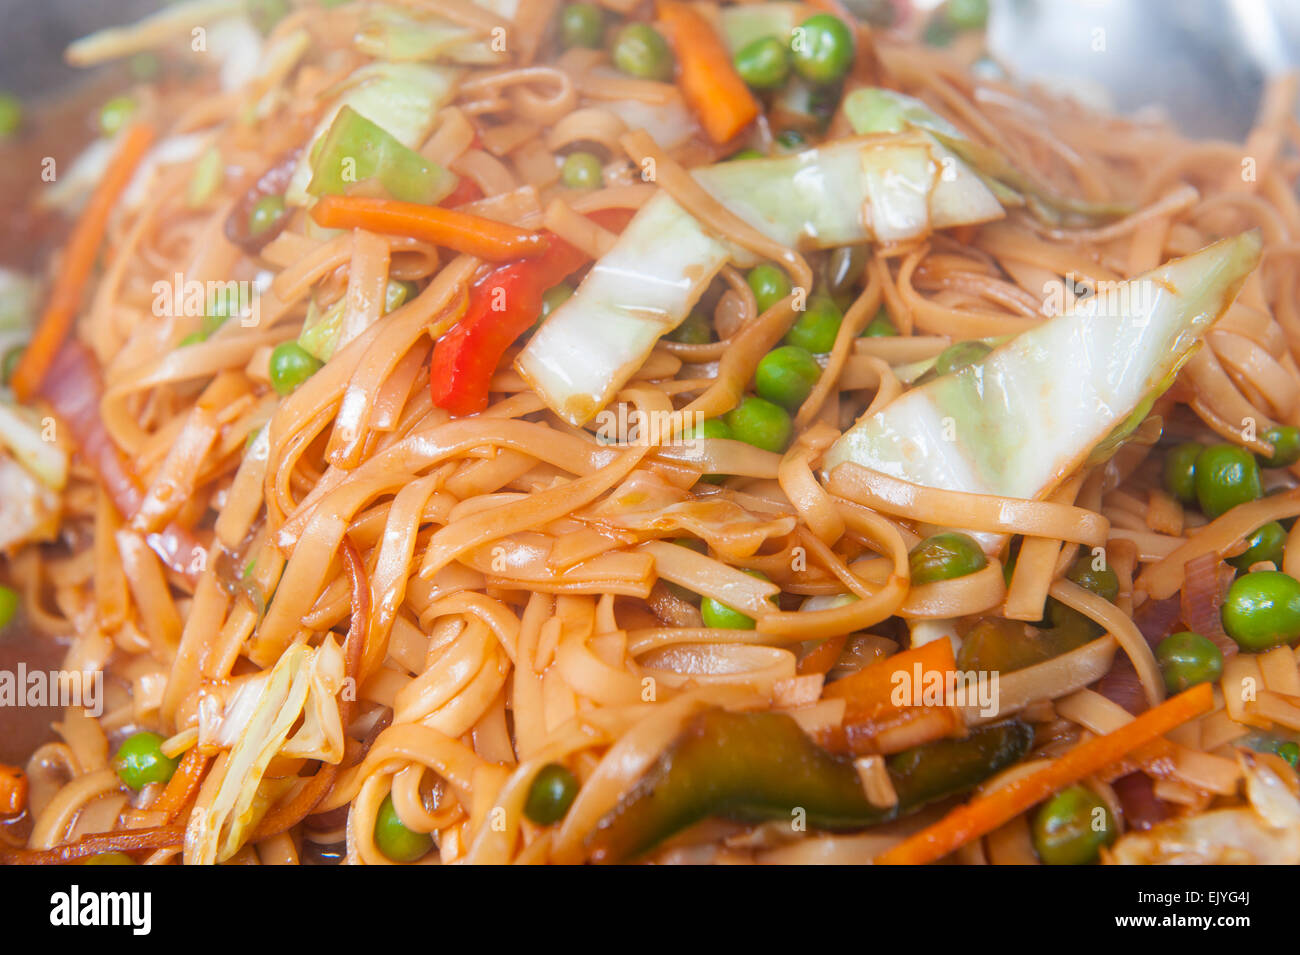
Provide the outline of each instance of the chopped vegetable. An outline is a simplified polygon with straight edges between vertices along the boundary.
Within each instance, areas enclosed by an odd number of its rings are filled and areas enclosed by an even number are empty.
[[[918,585],[965,576],[976,572],[987,566],[987,558],[976,542],[969,536],[955,532],[945,532],[927,538],[915,546],[909,554],[909,561],[912,584]]]
[[[471,286],[466,312],[459,322],[435,344],[431,366],[430,382],[434,403],[459,416],[482,411],[487,406],[490,380],[507,348],[534,325],[543,309],[547,295],[589,260],[585,253],[556,236],[551,235],[541,256],[503,265]],[[595,213],[591,218],[604,227],[616,226],[625,216],[620,210]],[[535,334],[545,334],[546,323]]]
[[[0,584],[0,631],[7,627],[13,620],[17,614],[20,604],[20,598],[16,590]]]
[[[412,863],[426,855],[435,846],[431,834],[415,832],[404,825],[394,809],[391,795],[387,795],[381,804],[376,816],[374,828],[374,840],[377,848],[391,861],[399,863]]]
[[[726,421],[736,439],[774,453],[784,453],[793,435],[793,422],[788,412],[780,406],[757,396],[745,396],[739,405],[727,413]]]
[[[822,368],[810,352],[797,346],[787,345],[773,350],[761,359],[755,371],[755,389],[760,397],[783,407],[792,412],[797,410],[810,394],[821,374]]]
[[[524,814],[533,823],[544,826],[552,825],[563,819],[576,796],[579,788],[578,780],[570,770],[558,763],[549,763],[541,768],[534,778],[525,801]]]
[[[887,311],[882,308],[862,332],[860,337],[890,337],[897,336],[898,332],[889,317]]]
[[[923,864],[938,860],[971,841],[989,833],[1049,796],[1102,769],[1186,722],[1209,711],[1215,703],[1211,684],[1201,684],[1150,709],[1110,733],[1084,741],[1054,760],[1005,787],[996,789],[952,811],[942,819],[877,857],[876,864]]]
[[[843,318],[841,310],[829,296],[818,295],[811,300],[787,333],[784,340],[787,344],[801,347],[815,354],[826,354],[832,350]]]
[[[736,53],[733,61],[736,72],[746,84],[752,88],[762,90],[771,89],[781,86],[789,76],[790,64],[787,44],[772,36],[757,39]]]
[[[111,99],[104,104],[100,111],[98,119],[100,129],[105,136],[114,136],[124,128],[136,111],[137,105],[134,99],[128,96],[119,96]]]
[[[777,266],[767,263],[763,263],[750,270],[747,276],[747,282],[754,293],[758,312],[763,313],[790,294],[792,290],[791,282],[785,272]]]
[[[943,12],[948,22],[954,27],[960,30],[974,30],[983,29],[986,25],[989,13],[989,7],[988,0],[947,0]]]
[[[407,236],[491,261],[501,261],[539,255],[546,250],[546,240],[542,235],[468,213],[440,207],[424,206],[395,200],[330,195],[322,198],[312,209],[312,218],[324,228],[359,228],[378,233]]]
[[[138,791],[149,783],[166,783],[176,770],[179,760],[165,755],[162,750],[163,737],[151,732],[139,732],[125,739],[114,758],[114,767],[120,779],[129,787]]]
[[[568,49],[577,47],[595,49],[599,49],[602,45],[604,29],[604,14],[601,8],[593,3],[572,3],[565,5],[561,13],[561,38],[563,46]]]
[[[1169,452],[1166,456],[1163,468],[1163,481],[1165,489],[1184,504],[1196,504],[1195,473],[1196,460],[1203,448],[1200,444],[1192,442],[1178,445]]]
[[[1231,444],[1217,444],[1202,449],[1195,462],[1195,478],[1196,500],[1207,517],[1216,518],[1235,506],[1262,497],[1262,488],[1259,468],[1254,456],[1244,449]]]
[[[283,342],[275,347],[271,354],[269,366],[271,384],[279,395],[289,395],[323,366],[322,362],[296,342]]]
[[[1160,665],[1166,687],[1170,694],[1176,694],[1198,684],[1218,681],[1222,675],[1224,660],[1222,652],[1217,645],[1205,637],[1191,631],[1182,631],[1165,638],[1155,649],[1156,658]]]
[[[980,363],[915,387],[846,432],[827,453],[824,466],[828,474],[845,461],[926,487],[1036,500],[1087,460],[1094,449],[1165,389],[1199,337],[1231,303],[1239,286],[1259,259],[1259,234],[1246,233],[1165,265],[1125,284],[1116,301],[1130,306],[1100,308],[1103,298],[1094,296],[1075,310],[1029,329],[999,346]],[[986,548],[1001,542],[981,540]]]
[[[1293,643],[1300,638],[1300,582],[1287,574],[1275,570],[1249,573],[1237,578],[1230,586],[1221,611],[1222,623],[1227,634],[1246,652],[1261,652],[1280,645]]]
[[[345,104],[339,111],[327,133],[317,146],[311,165],[313,174],[306,191],[313,196],[354,194],[367,185],[381,189],[393,198],[404,202],[435,205],[454,191],[459,180],[456,175],[404,145],[381,127]]]
[[[1256,563],[1268,561],[1279,567],[1281,566],[1287,534],[1286,530],[1279,521],[1272,521],[1257,529],[1247,540],[1247,549],[1235,557],[1228,559],[1228,563],[1240,570],[1247,570]]]
[[[1266,430],[1259,438],[1274,447],[1274,452],[1271,457],[1260,462],[1263,467],[1270,468],[1288,467],[1300,460],[1300,428],[1290,425],[1279,425]]]
[[[603,170],[599,158],[590,152],[576,151],[566,157],[561,168],[561,180],[565,186],[575,189],[598,189],[603,183]]]
[[[269,195],[262,198],[255,204],[250,212],[248,234],[254,239],[261,237],[277,227],[286,212],[286,206],[283,196],[275,195]]]
[[[13,136],[21,127],[23,120],[23,109],[21,101],[15,95],[6,92],[0,94],[0,138],[8,138]]]
[[[1040,860],[1046,865],[1080,865],[1096,863],[1102,846],[1112,844],[1118,836],[1118,829],[1106,803],[1090,789],[1076,785],[1062,791],[1043,804],[1035,815],[1032,827],[1032,836],[1035,850]]]
[[[980,340],[970,340],[956,343],[946,349],[937,357],[934,367],[935,372],[940,375],[952,374],[969,365],[979,362],[992,351],[992,346]]]
[[[61,259],[60,276],[30,343],[12,378],[11,387],[20,401],[26,401],[35,393],[63,342],[81,305],[82,294],[93,270],[110,215],[153,141],[153,130],[148,126],[136,124],[128,131],[75,227]]]
[[[852,32],[841,19],[831,14],[819,13],[809,18],[793,31],[791,42],[792,62],[795,71],[809,82],[821,85],[838,83],[848,72],[854,57],[854,44]]]
[[[714,143],[723,143],[732,139],[760,114],[761,108],[735,67],[725,45],[704,17],[687,4],[676,0],[658,0],[657,9],[660,19],[667,25],[680,68],[677,82],[685,99]]]
[[[632,22],[626,25],[615,36],[612,51],[613,63],[623,72],[642,79],[665,81],[672,79],[674,65],[672,52],[661,34],[647,23]]]
[[[886,809],[874,807],[864,795],[860,778],[851,761],[834,755],[816,745],[788,715],[771,712],[734,713],[710,709],[693,718],[669,748],[616,807],[602,819],[587,842],[594,861],[615,862],[639,857],[672,835],[705,818],[720,816],[750,822],[769,820],[790,822],[799,809],[811,828],[835,831],[859,829],[895,819],[938,799],[966,790],[1018,759],[1027,750],[1031,735],[1027,725],[1013,721],[977,728],[966,739],[940,742],[897,754],[886,763],[899,804]]]

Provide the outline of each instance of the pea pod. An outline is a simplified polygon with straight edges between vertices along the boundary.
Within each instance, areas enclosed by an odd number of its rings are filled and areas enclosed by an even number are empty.
[[[834,831],[855,830],[886,822],[947,796],[969,789],[1024,755],[1033,736],[1030,727],[1016,719],[983,727],[961,740],[943,740],[897,754],[886,763],[899,800],[895,807],[880,809],[866,800],[858,774],[851,761],[834,755],[814,743],[788,715],[771,712],[735,713],[710,709],[694,717],[621,803],[602,819],[588,840],[588,849],[594,861],[615,862],[640,856],[676,833],[706,818],[718,816],[749,822],[792,819],[796,809],[804,811],[809,827]]]

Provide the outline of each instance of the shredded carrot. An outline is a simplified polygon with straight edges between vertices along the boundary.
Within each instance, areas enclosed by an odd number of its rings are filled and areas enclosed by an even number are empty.
[[[60,270],[47,306],[13,375],[11,385],[19,401],[27,401],[39,388],[66,337],[81,306],[84,289],[93,271],[112,211],[154,139],[154,130],[148,124],[135,124],[128,130],[75,227],[60,265]]]
[[[26,805],[28,791],[28,778],[20,767],[0,763],[0,815],[14,815],[23,811]]]
[[[802,657],[799,662],[797,672],[802,675],[815,674],[825,674],[831,669],[839,658],[847,641],[847,634],[836,637],[827,638]]]
[[[324,228],[358,228],[378,233],[411,237],[490,261],[502,261],[535,256],[545,251],[548,243],[543,235],[462,211],[380,198],[329,195],[321,198],[312,210],[312,218]]]
[[[674,0],[660,0],[657,6],[658,17],[667,27],[680,69],[678,82],[686,101],[698,116],[706,132],[715,143],[728,142],[760,114],[760,105],[735,69],[726,47],[706,19],[685,3]]]
[[[166,821],[171,821],[183,807],[187,804],[197,791],[210,758],[202,754],[196,746],[185,753],[163,792],[149,808],[150,812],[164,812]]]
[[[993,831],[1056,792],[1102,769],[1186,722],[1210,710],[1214,704],[1212,684],[1203,683],[1169,699],[1108,734],[1088,740],[1036,771],[950,812],[947,816],[878,856],[876,864],[925,864],[944,857],[969,842]]]

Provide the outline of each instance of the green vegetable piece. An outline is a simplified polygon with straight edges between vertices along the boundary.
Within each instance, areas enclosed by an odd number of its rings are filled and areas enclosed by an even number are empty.
[[[815,296],[787,333],[784,340],[787,344],[801,347],[814,354],[825,354],[832,350],[844,315],[831,297],[824,295]]]
[[[1032,826],[1033,843],[1040,860],[1046,865],[1083,865],[1097,862],[1101,846],[1112,844],[1118,836],[1116,824],[1105,802],[1095,793],[1083,786],[1077,785],[1060,792],[1043,804],[1035,815]]]
[[[590,152],[576,151],[566,156],[561,169],[561,179],[564,185],[573,189],[597,189],[603,184],[603,169],[599,158]]]
[[[524,816],[537,825],[548,826],[558,822],[564,817],[578,792],[579,786],[578,780],[570,770],[558,763],[549,763],[539,770],[529,789],[524,808]]]
[[[887,310],[882,306],[877,314],[861,333],[860,337],[897,337],[898,332],[888,315]]]
[[[1166,455],[1163,468],[1163,481],[1166,491],[1183,503],[1189,505],[1196,504],[1195,464],[1204,447],[1198,443],[1190,442],[1178,445]]]
[[[394,807],[391,795],[387,795],[384,800],[376,816],[373,835],[376,847],[391,861],[399,863],[412,863],[426,855],[434,847],[434,841],[431,835],[413,831],[403,824]]]
[[[789,76],[790,60],[787,45],[772,35],[754,40],[736,53],[733,60],[737,72],[749,87],[760,90],[772,89],[781,86]]]
[[[1281,565],[1287,533],[1279,521],[1273,521],[1258,528],[1247,540],[1247,550],[1235,557],[1228,559],[1228,563],[1241,570],[1248,570],[1255,562],[1272,561],[1276,567]]]
[[[1262,440],[1274,446],[1274,452],[1272,457],[1260,460],[1261,466],[1268,468],[1288,467],[1300,460],[1300,428],[1288,425],[1280,425],[1267,430],[1260,436]]]
[[[137,103],[132,97],[124,95],[112,98],[105,103],[101,109],[99,116],[99,125],[103,134],[107,136],[114,136],[127,125],[137,108]]]
[[[602,46],[604,27],[604,14],[602,9],[594,3],[573,3],[565,5],[561,14],[561,42],[565,49],[579,48],[598,49]]]
[[[912,584],[916,585],[962,577],[983,569],[987,564],[987,557],[977,543],[968,535],[957,532],[944,532],[924,539],[910,552],[909,559]]]
[[[854,44],[852,32],[837,16],[823,13],[812,16],[793,32],[791,39],[792,64],[796,72],[807,81],[823,86],[839,82],[848,72],[854,57]]]
[[[784,453],[793,435],[793,422],[784,408],[762,398],[746,396],[737,407],[726,414],[726,421],[736,439],[775,453]]]
[[[760,360],[755,373],[755,389],[760,397],[780,405],[792,412],[796,411],[810,395],[822,372],[822,368],[810,352],[797,346],[786,345],[773,350]]]
[[[951,374],[963,368],[981,361],[992,351],[992,347],[982,341],[974,340],[969,340],[956,343],[944,350],[936,359],[935,368],[936,373],[940,375]]]
[[[946,20],[954,27],[959,30],[975,30],[982,29],[986,26],[989,13],[988,0],[948,0],[945,9]]]
[[[16,134],[22,125],[24,117],[24,112],[21,100],[12,93],[0,93],[0,138],[9,138]]]
[[[679,325],[665,336],[668,340],[685,344],[706,344],[713,341],[713,331],[712,322],[708,316],[699,310],[693,310]]]
[[[1222,676],[1224,659],[1220,648],[1203,635],[1188,631],[1172,634],[1159,643],[1155,651],[1156,658],[1160,665],[1166,687],[1171,694],[1179,693],[1197,684],[1216,681]]]
[[[122,782],[136,791],[151,783],[165,783],[170,779],[179,763],[178,759],[166,756],[162,751],[163,737],[155,733],[143,731],[126,738],[114,757],[113,766]]]
[[[1217,518],[1236,505],[1258,499],[1262,494],[1261,478],[1258,465],[1253,455],[1244,449],[1227,443],[1213,445],[1202,450],[1195,462],[1195,479],[1196,497],[1200,507],[1207,517]]]
[[[0,631],[4,630],[14,620],[20,606],[20,597],[17,591],[5,585],[0,585]]]
[[[250,210],[248,234],[252,238],[256,238],[266,234],[276,226],[288,210],[283,195],[268,195],[259,199]]]
[[[613,63],[621,71],[637,78],[660,81],[667,81],[672,78],[674,67],[674,57],[664,37],[648,24],[635,22],[626,25],[615,36],[612,54]]]
[[[1221,613],[1221,618],[1225,631],[1245,652],[1261,652],[1280,645],[1294,643],[1300,636],[1300,582],[1280,571],[1257,571],[1238,577],[1229,588]]]
[[[750,270],[747,276],[747,281],[755,296],[758,312],[763,313],[790,294],[792,290],[792,286],[784,271],[778,267],[765,262]]]
[[[413,203],[436,205],[456,188],[459,177],[409,148],[385,130],[346,104],[338,113],[327,132],[314,149],[311,165],[313,173],[307,191],[311,196],[340,195],[355,191],[360,183],[374,183],[392,198]]]
[[[283,396],[290,394],[322,367],[323,363],[296,342],[285,342],[275,347],[270,358],[270,377],[272,385],[278,394]]]

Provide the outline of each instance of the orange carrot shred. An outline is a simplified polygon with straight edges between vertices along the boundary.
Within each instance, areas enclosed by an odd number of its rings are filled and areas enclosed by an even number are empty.
[[[990,833],[1056,792],[1113,763],[1135,750],[1162,737],[1165,733],[1210,710],[1213,705],[1212,684],[1203,683],[1169,699],[1108,734],[1088,740],[1034,772],[955,809],[942,819],[886,851],[875,859],[876,864],[924,864],[940,859],[975,839]]]
[[[83,293],[92,273],[113,209],[154,140],[154,131],[148,124],[134,124],[124,135],[121,143],[74,229],[61,262],[60,272],[46,308],[14,373],[11,384],[18,401],[26,401],[37,391],[70,330],[82,303]]]
[[[149,808],[150,812],[164,812],[166,821],[171,821],[197,791],[210,758],[203,754],[195,747],[185,753],[163,792]]]
[[[707,20],[687,4],[673,0],[660,0],[657,6],[658,17],[667,27],[679,67],[678,83],[687,102],[695,112],[708,135],[716,143],[728,142],[760,114],[760,105],[734,67],[728,50]]]
[[[312,209],[312,218],[324,228],[358,228],[377,233],[411,237],[490,261],[504,261],[540,255],[549,245],[544,235],[462,211],[380,198],[329,195],[321,198]]]

